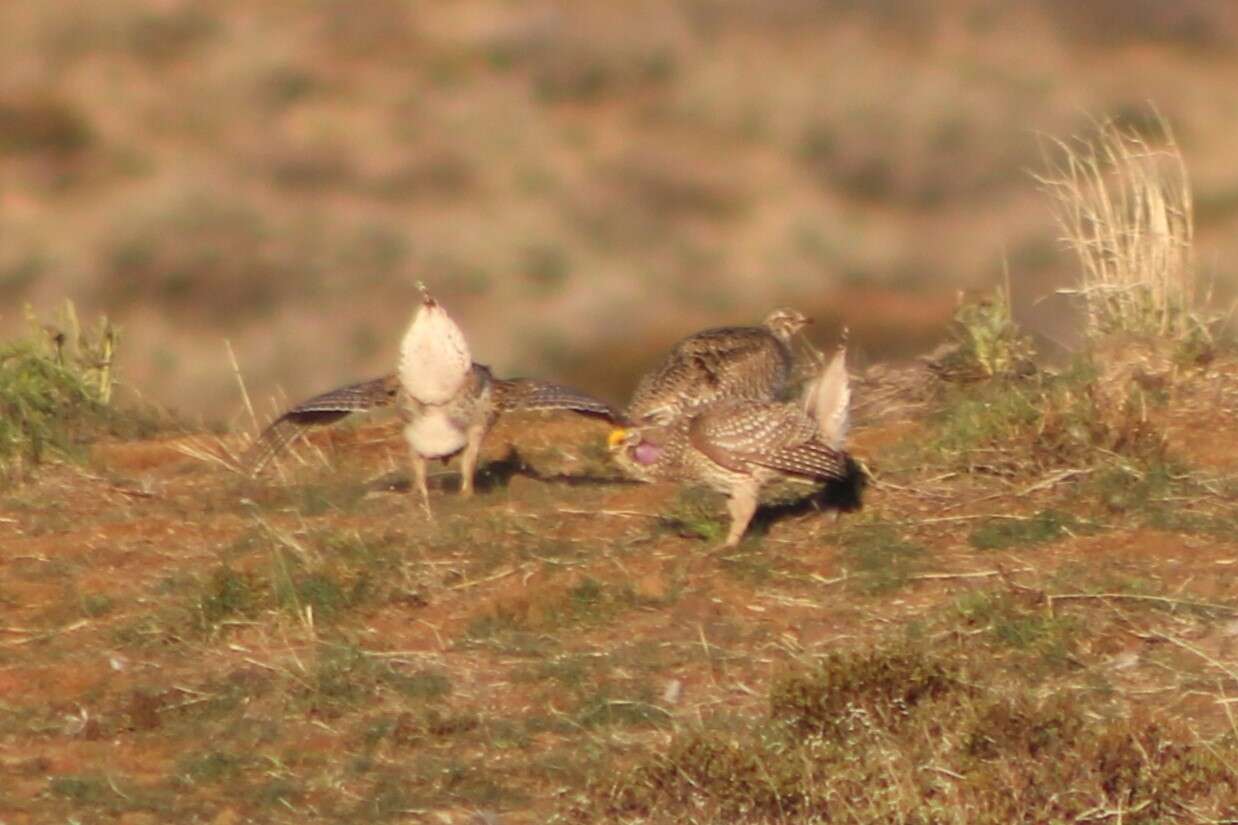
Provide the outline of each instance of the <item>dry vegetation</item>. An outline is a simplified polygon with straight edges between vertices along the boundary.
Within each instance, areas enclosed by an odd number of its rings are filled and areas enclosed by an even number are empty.
[[[981,377],[983,369],[884,371],[861,380],[862,397],[899,387],[879,416],[862,414],[854,445],[875,476],[863,509],[833,521],[811,501],[773,503],[740,549],[716,552],[725,511],[713,496],[617,483],[603,457],[604,425],[545,417],[533,430],[508,420],[489,443],[479,498],[459,500],[452,471],[434,478],[438,522],[427,525],[409,499],[397,426],[388,420],[321,434],[274,478],[248,480],[192,457],[212,447],[207,436],[95,441],[84,464],[51,462],[1,499],[0,814],[7,824],[63,820],[265,822],[1049,822],[1231,822],[1238,807],[1238,593],[1235,497],[1238,493],[1238,356],[1225,348],[1152,391],[1130,382],[1131,405],[1095,404],[1099,368],[1085,361],[1064,372],[1026,366]],[[966,349],[985,335],[960,333],[956,366],[989,349]],[[1003,312],[997,300],[963,318]]]
[[[873,474],[863,510],[853,511],[855,490],[778,491],[741,547],[720,552],[722,503],[710,494],[622,484],[604,458],[605,424],[573,419],[505,420],[488,443],[478,499],[452,497],[453,472],[434,478],[438,521],[427,523],[410,501],[397,428],[390,420],[319,434],[272,478],[243,479],[209,455],[241,447],[238,436],[169,436],[143,441],[95,440],[85,463],[53,461],[0,499],[3,524],[0,647],[0,811],[6,824],[103,817],[123,822],[380,822],[849,823],[1234,822],[1238,809],[1238,543],[1238,350],[1222,336],[1199,353],[1188,329],[1150,349],[1104,343],[1142,330],[1095,329],[1094,346],[1060,369],[1039,363],[1003,292],[957,309],[952,344],[914,368],[873,370],[858,381],[855,449]],[[6,388],[5,401],[66,383],[94,406],[57,401],[38,420],[64,451],[99,410],[100,360],[80,357]],[[9,350],[45,366],[65,362],[59,349],[19,343]]]
[[[30,322],[0,350],[0,814],[3,825],[68,822],[780,823],[1236,823],[1238,814],[1238,352],[1221,319],[1195,295],[1205,207],[1192,201],[1176,144],[1130,115],[1065,145],[1043,177],[1079,257],[1085,346],[1064,364],[1042,356],[1011,305],[1038,281],[1037,266],[1012,254],[1008,288],[955,306],[947,344],[910,368],[876,367],[856,376],[854,450],[872,475],[859,510],[852,490],[776,491],[740,548],[719,551],[723,503],[700,491],[622,484],[606,460],[603,423],[550,416],[501,422],[486,446],[476,499],[460,500],[451,469],[432,477],[436,522],[412,506],[396,422],[375,420],[318,433],[266,478],[245,479],[209,457],[244,447],[245,435],[193,432],[144,408],[112,368],[132,345],[107,324],[82,326],[71,304],[47,326]],[[933,4],[824,3],[835,20],[819,23],[819,2],[686,4],[683,14],[617,22],[585,3],[583,32],[512,12],[411,21],[403,4],[379,2],[370,16],[330,2],[258,52],[238,48],[292,13],[212,6],[81,5],[72,21],[0,7],[0,39],[34,35],[68,67],[98,60],[170,79],[251,94],[270,145],[223,126],[213,97],[168,108],[163,90],[125,86],[165,133],[158,152],[68,93],[0,101],[0,161],[65,198],[67,222],[86,227],[119,186],[158,196],[108,216],[109,232],[65,250],[105,275],[80,282],[166,313],[191,330],[208,318],[268,324],[267,305],[298,313],[341,304],[327,269],[347,261],[381,297],[414,255],[450,271],[454,297],[571,302],[583,263],[598,264],[601,299],[623,303],[675,282],[614,266],[637,249],[672,272],[719,271],[715,301],[745,299],[743,242],[710,253],[710,241],[769,209],[749,176],[759,154],[775,179],[786,173],[770,146],[791,138],[813,191],[845,190],[866,209],[928,216],[1002,200],[1000,176],[941,174],[907,156],[883,109],[868,110],[885,142],[867,143],[844,99],[812,125],[783,119],[803,98],[759,108],[728,66],[698,43],[768,38],[795,45],[859,30],[900,55],[945,26]],[[1121,49],[1150,41],[1169,67],[1180,49],[1230,61],[1232,13],[1207,3],[1139,7],[1123,27],[1099,25],[1110,5],[1045,2],[1033,6],[1038,21],[1071,21],[1072,48]],[[387,105],[491,127],[481,110],[436,108],[492,85],[521,89],[554,114],[556,150],[541,156],[504,131],[389,133],[369,119]],[[468,245],[476,219],[429,245],[386,222],[418,201],[452,212],[519,191],[492,253]],[[166,179],[154,157],[202,139],[202,129],[244,154],[261,185],[226,187],[232,168],[189,194]],[[381,76],[398,65],[420,79],[332,132],[342,97],[393,93]],[[687,161],[702,122],[726,137],[737,169]],[[355,150],[353,133],[418,145],[412,168]],[[38,204],[0,213],[31,244],[50,240]],[[476,159],[488,140],[514,142],[516,185]],[[44,281],[46,257],[3,258],[15,292]],[[642,139],[598,164],[596,118]],[[976,1],[963,31],[1002,37],[994,6]],[[977,136],[963,127],[933,149],[948,171]],[[795,242],[816,265],[836,251],[818,235]],[[521,261],[519,286],[490,279],[496,261]],[[538,231],[564,220],[588,234],[588,243]],[[302,37],[333,58],[334,74],[305,59]],[[343,246],[330,215],[347,215],[358,236]],[[310,211],[294,212],[277,192],[297,192]],[[616,382],[638,351],[614,353]],[[546,357],[570,366],[585,350]],[[883,322],[906,327],[897,307]]]
[[[1086,308],[1086,325],[1093,337],[1118,332],[1183,340],[1199,335],[1207,338],[1209,324],[1195,314],[1197,274],[1194,270],[1194,226],[1193,203],[1185,163],[1167,123],[1159,119],[1161,145],[1154,148],[1141,134],[1125,131],[1111,121],[1101,125],[1097,139],[1080,147],[1060,141],[1053,146],[1059,158],[1048,175],[1039,179],[1054,199],[1059,223],[1076,253],[1082,274],[1079,287],[1065,292],[1082,295]]]

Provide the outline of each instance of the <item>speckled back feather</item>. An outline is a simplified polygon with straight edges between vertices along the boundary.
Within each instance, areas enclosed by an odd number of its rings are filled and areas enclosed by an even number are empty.
[[[838,478],[845,470],[845,457],[820,440],[816,424],[793,405],[769,402],[731,401],[716,404],[694,418],[689,426],[688,435],[692,446],[720,465],[736,472],[748,471],[754,465],[815,478]]]
[[[666,421],[693,408],[728,398],[775,400],[784,394],[791,367],[791,354],[789,346],[765,327],[723,327],[699,332],[677,343],[662,362],[641,379],[624,414],[632,422]]]

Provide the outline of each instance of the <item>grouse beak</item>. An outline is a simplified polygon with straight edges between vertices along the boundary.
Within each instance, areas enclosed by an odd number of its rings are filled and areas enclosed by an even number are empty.
[[[422,305],[426,307],[432,307],[437,306],[437,302],[435,300],[430,294],[426,285],[423,281],[418,281],[416,285],[422,297]]]
[[[612,430],[608,436],[607,440],[608,448],[612,451],[617,450],[623,443],[626,439],[628,434],[628,430],[624,428],[620,427]]]

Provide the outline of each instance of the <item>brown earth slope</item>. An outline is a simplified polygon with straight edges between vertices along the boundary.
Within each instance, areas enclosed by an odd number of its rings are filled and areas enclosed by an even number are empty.
[[[617,484],[604,458],[605,425],[569,418],[508,419],[492,436],[479,497],[461,501],[450,469],[435,478],[436,522],[426,523],[411,504],[395,422],[379,421],[319,434],[275,475],[248,481],[191,455],[217,449],[209,437],[97,444],[86,467],[56,466],[0,500],[0,814],[7,825],[74,820],[86,822],[543,822],[570,809],[587,810],[622,772],[696,729],[738,730],[766,712],[771,685],[830,651],[867,651],[897,636],[976,668],[1029,695],[1062,697],[1108,719],[1138,711],[1185,724],[1197,743],[1233,735],[1238,663],[1238,555],[1234,503],[1238,425],[1238,362],[1224,360],[1184,375],[1151,415],[1168,431],[1170,460],[1162,476],[1105,462],[999,471],[1001,445],[972,453],[968,472],[948,452],[942,398],[860,425],[853,444],[875,475],[862,510],[835,518],[813,506],[774,508],[740,549],[718,552],[722,513],[717,500],[664,487]],[[968,799],[967,777],[940,775],[960,801]]]

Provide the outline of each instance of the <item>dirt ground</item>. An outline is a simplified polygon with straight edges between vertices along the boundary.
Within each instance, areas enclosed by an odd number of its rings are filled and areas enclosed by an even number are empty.
[[[276,471],[248,480],[203,457],[239,440],[197,436],[95,445],[85,465],[57,465],[0,498],[0,821],[8,825],[54,822],[547,822],[640,755],[664,748],[677,731],[763,714],[772,680],[830,650],[861,649],[897,633],[986,664],[1040,690],[1064,691],[1109,713],[1141,706],[1184,720],[1204,740],[1233,730],[1238,683],[1238,540],[1233,532],[1238,451],[1238,363],[1222,361],[1176,384],[1164,412],[1170,454],[1194,486],[1156,488],[1130,506],[1116,492],[1091,493],[1099,471],[1061,469],[1021,479],[934,467],[909,449],[929,436],[933,410],[917,409],[856,428],[852,448],[874,474],[861,510],[839,514],[808,506],[769,511],[738,550],[719,550],[720,502],[665,486],[622,483],[605,462],[605,423],[541,415],[503,420],[488,441],[479,495],[467,502],[455,494],[454,464],[432,478],[433,523],[412,507],[396,423],[379,420],[317,433]],[[1002,619],[973,608],[982,601],[1069,623],[1069,638],[1001,636]],[[1043,534],[1002,532],[1007,524],[1036,524],[1042,513],[1066,513]]]

